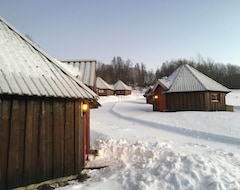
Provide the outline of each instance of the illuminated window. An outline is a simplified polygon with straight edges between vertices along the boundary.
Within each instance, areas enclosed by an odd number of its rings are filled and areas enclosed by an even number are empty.
[[[212,93],[211,96],[211,101],[214,102],[220,102],[220,94],[218,93]]]
[[[103,89],[99,89],[99,93],[104,93],[104,90]]]

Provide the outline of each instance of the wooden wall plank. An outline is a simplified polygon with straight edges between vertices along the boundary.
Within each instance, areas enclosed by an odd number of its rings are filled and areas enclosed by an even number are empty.
[[[45,171],[46,173],[46,160],[47,158],[45,157],[46,151],[46,105],[45,101],[43,101],[40,103],[39,116],[39,147],[38,145],[39,150],[39,154],[38,171],[38,178],[42,180],[40,181],[46,180]]]
[[[80,164],[83,168],[85,165],[86,157],[86,153],[85,155],[87,146],[86,140],[88,140],[84,137],[86,137],[86,130],[85,121],[85,117],[80,114],[80,124],[79,129],[80,129],[79,133],[80,149],[81,150],[82,148],[82,151],[80,155]],[[80,113],[81,111],[81,102],[79,101]],[[80,170],[81,172],[81,169]]]
[[[9,148],[8,175],[8,180],[9,188],[12,188],[20,186],[23,184],[23,178],[24,150],[24,139],[25,133],[24,135],[25,129],[25,114],[26,110],[25,101],[23,100],[13,100],[12,105],[11,122],[10,141]]]
[[[34,102],[33,113],[33,118],[32,135],[32,146],[33,148],[31,153],[32,165],[32,181],[36,182],[40,182],[41,180],[38,175],[39,163],[39,147],[38,149],[39,143],[39,132],[40,118],[39,114],[40,110],[40,105],[41,107],[40,101],[35,100]]]
[[[74,127],[75,127],[75,162],[75,173],[79,173],[82,169],[84,166],[84,146],[83,141],[84,135],[83,122],[83,118],[81,118],[80,107],[80,101],[77,101],[76,99],[75,104],[75,123]]]
[[[66,106],[65,117],[66,118],[65,123],[65,142],[64,161],[64,171],[65,176],[71,175],[74,174],[74,159],[75,155],[74,148],[74,103],[73,101],[69,102],[66,102]]]
[[[3,100],[5,99],[0,99],[0,137],[1,141],[0,146],[0,184],[0,189],[7,189],[7,171],[8,159],[8,155],[10,132],[10,117],[11,103],[11,99]]]
[[[86,138],[86,149],[85,156],[85,160],[87,160],[88,155],[90,148],[90,109],[88,109],[86,113],[84,115],[84,122],[83,124],[86,132],[84,133],[86,134],[84,138],[85,140]],[[86,99],[84,102],[86,104],[88,104],[88,108],[90,107],[89,103]]]
[[[54,178],[60,177],[64,175],[64,129],[65,111],[64,102],[56,102],[56,100],[53,104],[53,125],[54,140],[53,145],[54,143],[53,150],[54,150],[53,153],[54,157],[53,158],[54,162],[53,175]]]
[[[31,183],[34,169],[32,165],[32,151],[34,151],[33,142],[33,132],[34,124],[33,120],[34,108],[34,101],[32,100],[28,100],[27,105],[26,117],[26,121],[25,140],[25,150],[24,155],[25,153],[24,162],[24,173],[23,185],[27,185],[27,184]]]
[[[46,111],[45,115],[46,123],[45,144],[46,148],[45,153],[45,167],[44,176],[46,179],[50,179],[53,178],[53,106],[52,101],[46,101],[46,107],[45,111]]]
[[[205,93],[203,92],[201,92],[200,96],[200,100],[201,110],[204,111],[206,110],[205,105]]]

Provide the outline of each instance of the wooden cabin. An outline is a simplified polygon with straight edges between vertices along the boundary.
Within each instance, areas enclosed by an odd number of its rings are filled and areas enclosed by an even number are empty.
[[[56,60],[46,54],[13,27],[0,17],[0,114],[0,186],[0,190],[11,189],[37,183],[70,175],[79,174],[84,167],[89,148],[89,105],[96,102],[97,95],[84,84],[61,67]]]
[[[188,65],[182,65],[172,73],[169,77],[165,77],[157,81],[155,85],[150,94],[153,98],[153,111],[184,111],[188,110],[207,111],[226,111],[225,96],[230,90],[192,67]]]
[[[148,104],[152,104],[153,102],[153,97],[151,93],[152,91],[152,87],[148,87],[143,95],[146,99],[146,103]]]
[[[118,95],[130,95],[132,90],[130,86],[128,86],[123,82],[120,80],[118,80],[114,85],[115,94]]]
[[[105,96],[114,95],[114,89],[113,85],[110,85],[100,77],[97,77],[97,83],[96,81],[97,89],[97,94],[100,96]]]
[[[61,66],[62,66],[71,73],[71,74],[79,79],[86,85],[95,92],[97,92],[96,85],[96,60],[88,59],[90,60],[65,60],[60,62]]]

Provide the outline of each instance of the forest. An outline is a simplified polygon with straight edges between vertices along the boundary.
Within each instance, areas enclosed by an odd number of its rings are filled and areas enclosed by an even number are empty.
[[[110,84],[114,83],[119,79],[128,85],[132,86],[133,88],[137,86],[141,87],[145,87],[155,84],[156,80],[161,78],[165,76],[169,76],[176,68],[183,64],[188,64],[218,82],[227,87],[231,89],[240,89],[240,66],[234,65],[229,63],[227,64],[219,63],[215,63],[215,61],[209,58],[205,59],[200,56],[195,60],[180,59],[176,60],[167,61],[162,63],[159,63],[159,67],[157,67],[156,71],[146,69],[146,65],[143,63],[132,63],[130,59],[124,60],[119,56],[113,58],[110,64],[106,64],[98,61],[96,72],[98,77],[100,77]]]

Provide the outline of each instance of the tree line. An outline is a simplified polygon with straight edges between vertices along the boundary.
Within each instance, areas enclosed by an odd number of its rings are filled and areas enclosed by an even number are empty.
[[[96,72],[98,77],[100,77],[110,84],[114,84],[117,80],[121,80],[128,85],[135,87],[137,86],[142,87],[146,87],[152,85],[159,79],[165,76],[169,76],[172,72],[180,66],[184,64],[188,64],[218,82],[227,87],[231,89],[240,89],[240,67],[229,63],[228,64],[216,63],[211,59],[203,59],[200,55],[197,60],[193,60],[181,59],[163,62],[160,67],[157,68],[156,71],[146,69],[146,65],[142,63],[132,63],[130,59],[124,60],[119,56],[113,58],[110,64],[106,64],[98,61]]]

